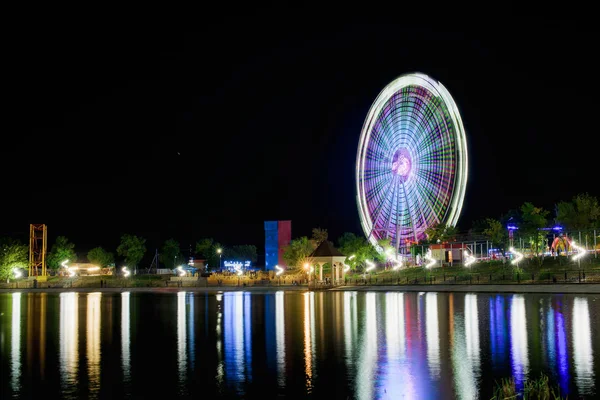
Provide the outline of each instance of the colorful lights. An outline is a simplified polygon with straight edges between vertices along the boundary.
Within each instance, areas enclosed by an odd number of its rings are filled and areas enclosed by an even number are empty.
[[[519,265],[518,264],[524,257],[522,253],[518,252],[512,247],[510,249],[511,253],[515,254],[516,256],[516,258],[511,261],[511,264],[515,265]]]
[[[465,193],[468,171],[468,159],[466,137],[458,109],[449,93],[442,84],[423,74],[417,73],[401,76],[385,87],[371,106],[361,132],[356,163],[356,181],[359,215],[364,232],[370,242],[376,247],[379,239],[390,238],[392,244],[421,239],[428,227],[442,222],[450,226],[455,226],[461,211]]]
[[[424,267],[428,269],[429,269],[436,265],[437,262],[432,256],[431,248],[430,250],[429,248],[424,258],[430,262]]]
[[[127,267],[125,265],[123,268],[122,266],[123,277],[127,278],[127,276],[128,278],[131,274]]]
[[[285,270],[281,267],[277,265],[276,264],[274,268],[277,270],[276,275],[276,276],[280,276],[284,271]]]
[[[369,260],[365,260],[365,262],[368,266],[365,271],[368,272],[374,269],[377,266],[374,263]]]

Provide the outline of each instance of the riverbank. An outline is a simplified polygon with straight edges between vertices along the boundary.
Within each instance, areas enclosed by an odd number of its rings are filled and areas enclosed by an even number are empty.
[[[375,292],[426,292],[489,293],[540,293],[563,294],[600,294],[600,284],[526,284],[470,285],[453,284],[449,285],[440,284],[428,285],[417,285],[343,286],[331,288],[319,288],[315,291],[340,292],[348,291]],[[16,292],[27,293],[43,292],[48,293],[74,292],[85,293],[95,292],[108,293],[134,292],[139,293],[170,293],[183,292],[206,293],[237,292],[270,293],[280,291],[288,291],[301,292],[314,291],[314,289],[302,286],[265,286],[243,287],[232,286],[212,287],[166,287],[82,288],[0,289],[0,293],[12,293]]]

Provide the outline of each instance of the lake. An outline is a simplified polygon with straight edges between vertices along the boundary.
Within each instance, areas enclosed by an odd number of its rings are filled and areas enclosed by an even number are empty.
[[[512,376],[520,387],[526,377],[538,377],[542,371],[570,398],[594,398],[600,385],[600,295],[585,295],[365,292],[250,292],[198,293],[185,292],[147,293],[0,293],[0,398],[34,397],[55,398],[145,398],[161,396],[168,398],[252,398],[299,397],[353,399],[394,399],[491,398],[495,381]]]

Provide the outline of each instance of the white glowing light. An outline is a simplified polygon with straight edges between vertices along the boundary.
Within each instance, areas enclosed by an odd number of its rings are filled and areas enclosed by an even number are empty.
[[[466,254],[466,260],[464,265],[466,266],[464,267],[468,267],[477,261],[477,259],[467,252],[465,252]]]
[[[94,266],[96,267],[91,267],[86,270],[88,271],[95,271],[100,270],[100,267]]]
[[[344,270],[342,271],[347,272],[350,270],[350,266],[346,264],[342,264],[344,265]]]
[[[389,249],[385,250],[385,253],[387,257],[387,259],[389,259],[393,258],[393,253],[392,255],[393,249],[391,248],[387,248]]]
[[[577,251],[577,254],[572,257],[572,260],[575,261],[579,260],[581,258],[586,255],[587,250],[577,245],[576,244],[574,240],[571,244],[573,248]]]
[[[276,275],[277,276],[281,275],[284,271],[285,270],[281,267],[277,265],[275,265],[275,269],[277,270]]]
[[[424,267],[428,268],[431,268],[436,265],[437,261],[432,257],[432,254],[431,249],[429,249],[426,254],[424,258],[430,262]]]
[[[63,267],[64,268],[68,268],[66,264],[70,261],[67,259],[65,260],[61,263],[62,268]]]
[[[355,255],[351,255],[348,260],[351,260],[355,258],[356,256]]]
[[[123,275],[125,278],[129,277],[131,273],[130,272],[126,266],[124,266],[123,268],[122,266]]]
[[[179,267],[175,268],[179,271],[178,273],[180,277],[182,277],[186,275],[186,273],[180,265]]]
[[[16,280],[17,279],[22,277],[22,273],[20,269],[16,268],[15,269],[14,267],[13,272]]]
[[[365,260],[365,263],[369,266],[366,268],[366,272],[368,272],[374,269],[375,268],[375,264],[372,262],[368,260]]]
[[[517,256],[516,257],[511,263],[514,265],[517,265],[523,258],[523,254],[519,252],[518,252],[513,248],[511,246],[510,251]]]

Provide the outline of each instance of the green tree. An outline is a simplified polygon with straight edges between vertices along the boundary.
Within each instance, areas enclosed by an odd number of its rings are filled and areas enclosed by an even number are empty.
[[[257,260],[257,251],[256,246],[252,245],[237,245],[230,248],[226,249],[224,256],[227,260],[244,261],[250,261],[255,264]]]
[[[215,269],[222,269],[223,267],[222,262],[226,260],[226,256],[227,248],[226,248],[218,242],[214,242],[209,249],[208,254],[206,259],[208,265]]]
[[[185,264],[185,261],[182,254],[181,254],[179,242],[172,238],[165,241],[162,247],[160,257],[160,261],[169,269],[174,269],[180,265]]]
[[[340,252],[347,256],[346,264],[350,266],[352,270],[362,270],[364,267],[365,260],[378,261],[382,261],[382,256],[370,242],[368,242],[364,236],[358,236],[353,233],[345,232],[338,240],[338,248]],[[350,259],[354,254],[354,258]]]
[[[212,248],[213,246],[213,242],[214,242],[212,238],[205,238],[200,240],[196,243],[195,250],[196,255],[201,258],[207,260],[211,255]]]
[[[319,246],[320,244],[328,239],[328,233],[326,229],[318,228],[313,228],[312,231],[312,241],[314,242],[315,248]]]
[[[590,230],[597,227],[600,220],[600,206],[597,198],[586,193],[575,196],[570,202],[559,202],[556,206],[556,221],[560,224],[564,225],[564,227],[570,230]]]
[[[309,257],[311,253],[315,250],[314,244],[306,237],[301,237],[291,241],[289,245],[284,248],[283,255],[283,259],[286,263],[289,268],[301,268],[305,262],[310,262]]]
[[[543,255],[546,245],[546,232],[540,229],[547,227],[548,223],[548,211],[540,207],[535,207],[532,203],[526,202],[521,207],[521,216],[522,222],[520,228],[520,233],[527,237],[529,240],[531,250],[534,256],[534,259],[539,266],[541,266],[543,259]]]
[[[146,251],[145,243],[146,241],[145,239],[134,235],[126,234],[121,236],[121,241],[117,249],[118,255],[123,256],[128,267],[133,268],[137,267],[137,266],[142,259]]]
[[[0,280],[8,280],[13,274],[13,268],[28,268],[28,246],[10,238],[2,238],[0,241]]]
[[[115,260],[114,259],[114,254],[105,250],[101,247],[97,247],[90,250],[87,255],[88,260],[93,264],[103,267],[114,265]]]
[[[506,245],[508,238],[507,230],[505,229],[500,221],[492,218],[487,218],[485,221],[485,227],[482,232],[485,237],[491,242],[493,246],[501,250],[504,255]]]
[[[454,240],[457,234],[457,230],[456,227],[447,225],[443,223],[439,223],[428,227],[425,231],[429,243],[446,242]]]
[[[47,258],[47,266],[52,269],[58,269],[63,261],[68,260],[71,262],[77,262],[77,257],[75,251],[74,252],[75,245],[68,240],[65,236],[59,236],[56,240],[52,247],[50,252]]]

